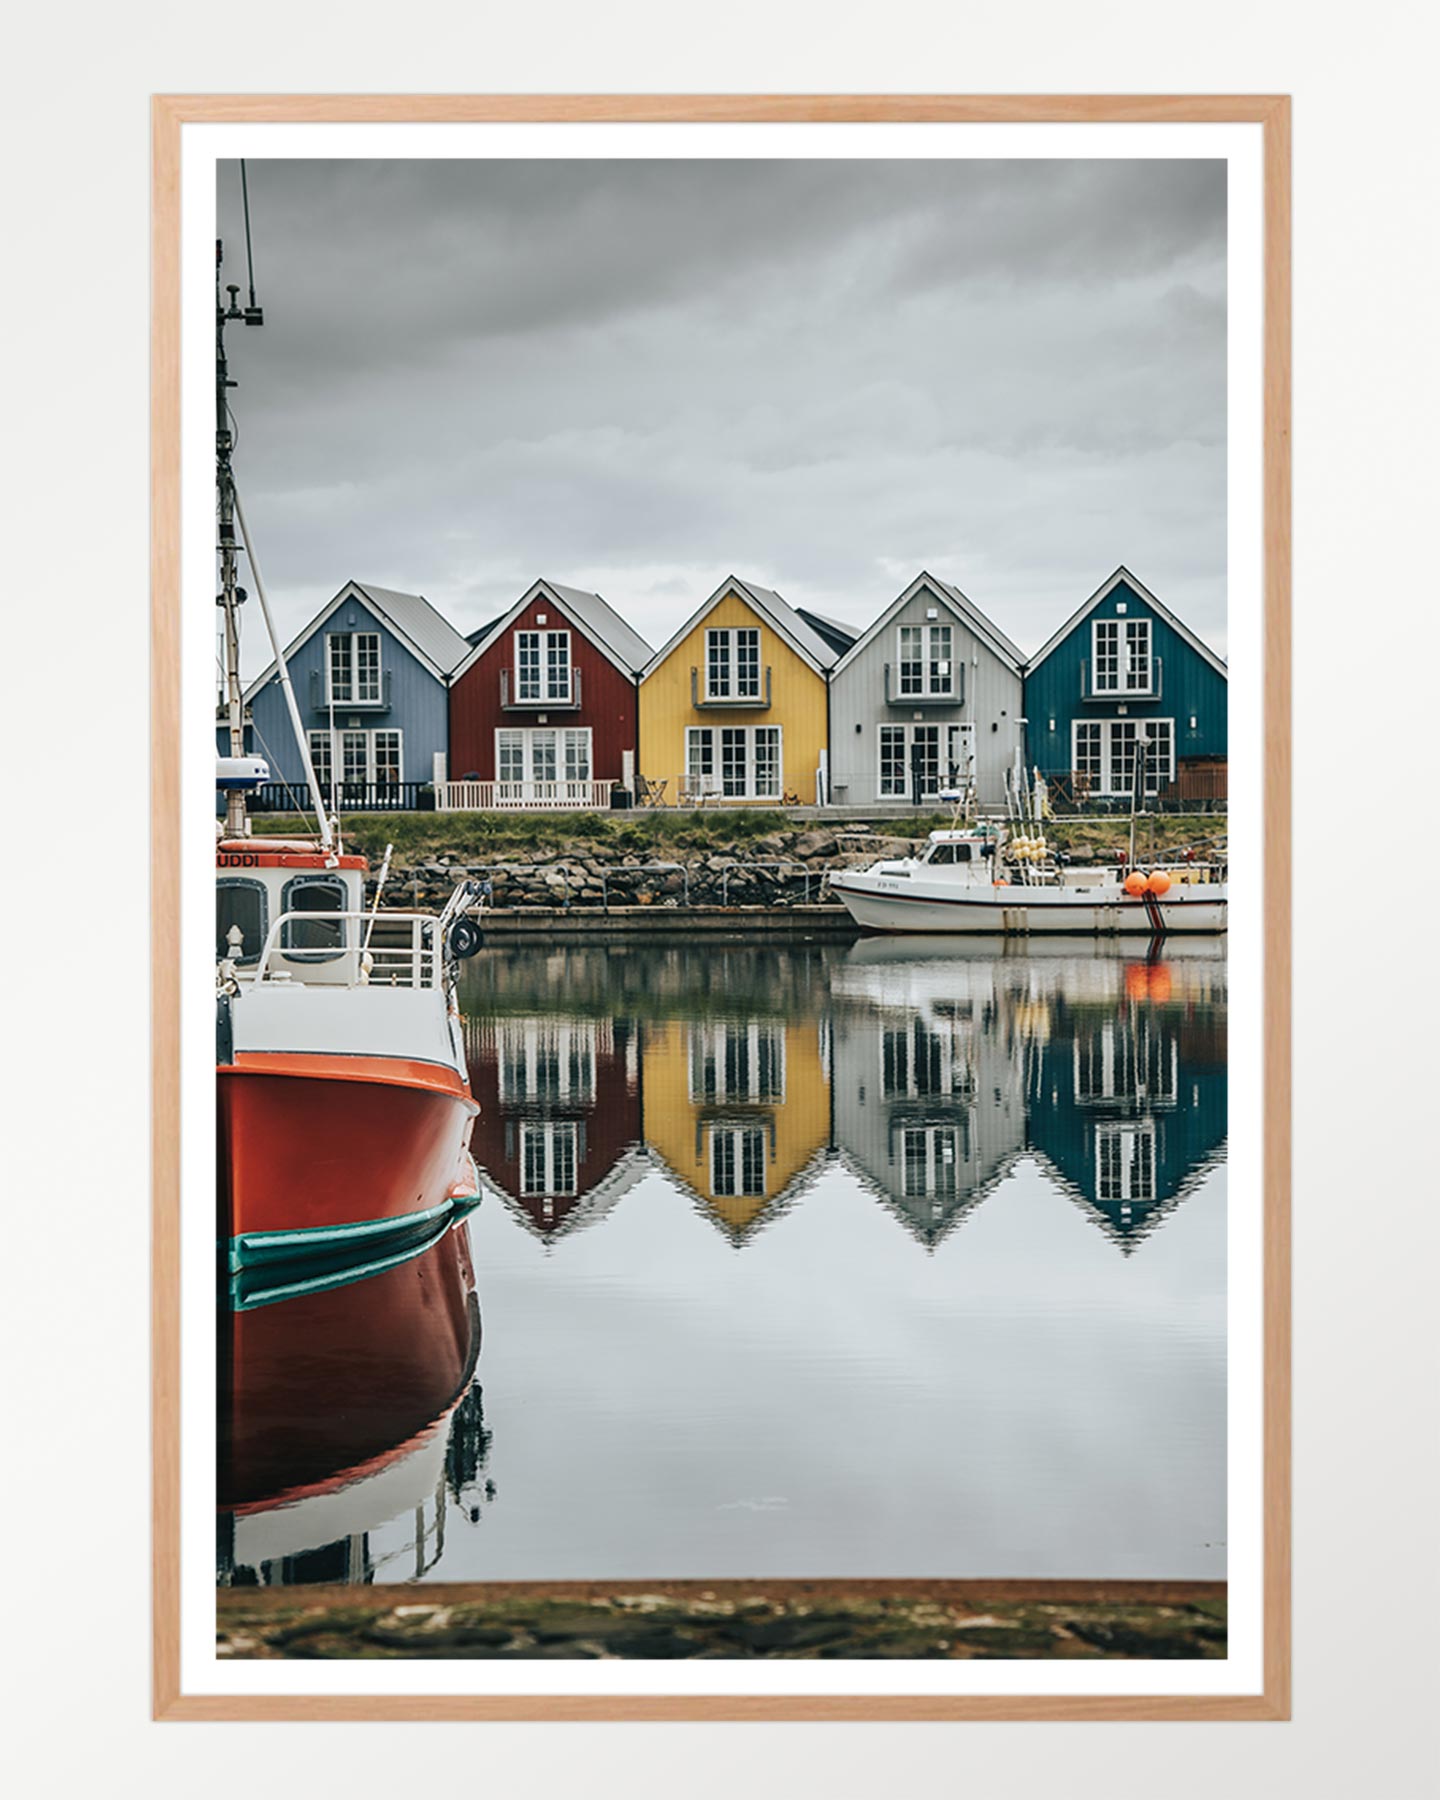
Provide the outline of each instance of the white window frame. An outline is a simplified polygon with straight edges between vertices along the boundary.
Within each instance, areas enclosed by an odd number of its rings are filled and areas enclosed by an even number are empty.
[[[383,650],[380,631],[353,630],[325,634],[325,687],[327,704],[342,706],[376,705],[381,699],[383,694]],[[375,650],[373,692],[361,692],[359,646],[361,639],[374,640]],[[343,643],[346,647],[342,658],[348,691],[342,694],[335,689],[336,650]]]
[[[518,1152],[519,1191],[524,1198],[569,1197],[579,1193],[580,1134],[577,1120],[538,1119],[520,1121]],[[533,1144],[538,1146],[538,1171],[542,1178],[539,1186],[531,1183],[529,1150]],[[561,1172],[569,1174],[567,1181],[556,1178]],[[562,1142],[566,1146],[563,1153],[556,1153]],[[568,1171],[563,1167],[568,1158]]]
[[[884,722],[877,726],[875,743],[876,765],[876,793],[878,798],[909,800],[911,795],[910,758],[915,735],[921,732],[936,732],[936,760],[937,786],[922,791],[922,799],[934,799],[949,782],[950,751],[952,747],[962,752],[954,758],[961,782],[974,779],[978,756],[977,737],[973,723],[965,721],[923,721],[916,723]],[[902,754],[900,788],[887,787],[884,744],[887,733],[900,735]],[[963,753],[968,742],[968,757]]]
[[[495,727],[494,758],[496,782],[548,783],[587,782],[594,780],[593,728],[588,726],[506,726]],[[535,753],[541,738],[554,740],[554,774],[537,775]],[[519,740],[521,775],[503,772],[502,747],[506,740]],[[571,775],[566,771],[573,766],[575,746],[582,742],[584,747],[584,762],[588,773]]]
[[[731,726],[717,725],[689,725],[685,729],[685,783],[689,789],[708,778],[720,784],[721,797],[733,801],[774,802],[784,800],[785,784],[783,728],[780,724]],[[743,750],[744,791],[728,793],[723,790],[725,732],[739,734]],[[775,781],[773,791],[760,791],[757,784],[758,764],[757,749],[761,734],[773,734],[775,749]],[[703,746],[705,755],[696,755]]]
[[[769,1187],[769,1161],[766,1129],[762,1124],[717,1124],[709,1129],[709,1158],[712,1195],[717,1199],[765,1198]],[[759,1186],[746,1183],[746,1150],[758,1141]],[[722,1184],[718,1153],[722,1144],[729,1148],[733,1162],[733,1172]]]
[[[527,703],[560,705],[570,703],[574,687],[574,671],[570,630],[554,629],[528,627],[514,631],[513,664],[516,699]],[[537,663],[533,688],[529,685],[522,663],[522,647],[526,639],[535,641]],[[552,683],[552,647],[563,643],[565,680],[562,688]]]
[[[960,1175],[964,1160],[961,1129],[956,1123],[904,1125],[900,1128],[900,1192],[906,1200],[924,1199],[946,1201],[957,1199],[961,1191]],[[938,1177],[941,1170],[948,1171],[948,1180],[942,1193]],[[912,1172],[921,1177],[921,1184],[917,1189],[911,1182]]]
[[[956,693],[956,635],[954,622],[903,622],[897,626],[896,645],[896,694],[899,699],[953,697]],[[905,667],[917,659],[904,657],[905,632],[918,632],[920,645],[920,687],[905,686]],[[936,656],[935,644],[942,635],[948,640],[948,655],[942,659]],[[946,675],[937,680],[934,672],[940,660],[944,662]]]
[[[753,699],[758,703],[763,697],[762,651],[760,627],[707,628],[705,636],[705,693],[707,699],[740,701]],[[740,651],[742,638],[754,640],[753,686],[740,687]],[[723,684],[714,679],[718,671]]]
[[[379,782],[376,740],[380,734],[392,735],[397,741],[398,783],[404,782],[404,733],[402,728],[389,726],[367,728],[336,727],[333,735],[341,751],[341,787],[353,779],[346,774],[346,739],[364,739],[364,775],[356,785],[377,786]],[[308,737],[311,760],[322,795],[328,797],[332,789],[332,774],[334,763],[332,751],[332,734],[328,728],[310,730]]]
[[[1118,698],[1143,698],[1154,693],[1154,659],[1153,622],[1149,617],[1101,617],[1092,621],[1090,691],[1095,694],[1113,695]],[[1101,636],[1114,631],[1114,678],[1101,679]],[[1138,657],[1133,653],[1132,638],[1143,638],[1144,648]],[[1138,665],[1143,665],[1143,682],[1137,679]]]
[[[1081,731],[1098,731],[1100,776],[1098,782],[1088,790],[1092,795],[1102,797],[1128,797],[1131,786],[1120,773],[1122,760],[1116,753],[1117,738],[1121,740],[1131,731],[1153,736],[1157,727],[1164,727],[1168,733],[1167,754],[1163,765],[1153,765],[1147,775],[1146,794],[1151,797],[1176,778],[1176,738],[1174,717],[1163,718],[1107,719],[1078,718],[1071,721],[1071,771],[1080,771],[1079,744]]]
[[[780,1021],[761,1020],[739,1021],[718,1020],[691,1025],[687,1045],[688,1091],[692,1104],[711,1105],[741,1102],[751,1104],[782,1104],[786,1096],[787,1067],[785,1029]],[[745,1048],[745,1079],[732,1088],[729,1081],[730,1047],[742,1043]],[[770,1080],[768,1088],[762,1080],[762,1044],[766,1050]],[[707,1091],[704,1076],[707,1065],[714,1071],[714,1091]]]
[[[1152,1203],[1158,1196],[1158,1141],[1155,1121],[1149,1117],[1118,1122],[1101,1122],[1096,1127],[1095,1150],[1095,1196],[1099,1204]]]
[[[501,1021],[497,1050],[497,1079],[501,1104],[594,1104],[596,1092],[596,1034],[593,1020],[555,1021],[533,1019]],[[553,1084],[541,1087],[541,1074],[554,1075]]]

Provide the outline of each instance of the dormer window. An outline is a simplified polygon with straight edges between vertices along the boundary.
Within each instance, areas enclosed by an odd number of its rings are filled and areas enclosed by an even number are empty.
[[[760,661],[760,633],[758,628],[710,629],[706,634],[706,691],[708,699],[759,699],[761,694]]]
[[[1093,669],[1093,692],[1098,693],[1142,695],[1152,692],[1151,620],[1110,618],[1094,620],[1092,628]]]
[[[515,636],[515,669],[517,697],[520,701],[568,703],[571,693],[570,633],[566,630],[530,631],[518,631]]]
[[[327,634],[327,700],[336,704],[374,704],[381,700],[381,665],[380,636],[378,632],[347,632]]]
[[[902,626],[899,631],[898,655],[899,677],[899,694],[903,697],[932,697],[952,695],[956,691],[953,652],[953,628],[947,624],[927,624],[922,626]]]

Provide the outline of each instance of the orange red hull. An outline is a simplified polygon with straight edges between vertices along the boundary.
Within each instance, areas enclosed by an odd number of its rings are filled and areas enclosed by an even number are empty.
[[[218,1072],[219,1232],[232,1269],[318,1254],[347,1254],[434,1226],[447,1212],[476,1198],[467,1148],[476,1106],[459,1075],[439,1065],[383,1057],[243,1053]]]

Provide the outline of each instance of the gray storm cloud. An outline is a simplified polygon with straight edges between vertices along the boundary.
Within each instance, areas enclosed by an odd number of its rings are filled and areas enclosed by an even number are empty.
[[[863,627],[922,565],[958,583],[1024,647],[1032,648],[1122,560],[1223,652],[1225,641],[1225,172],[1223,162],[251,161],[247,164],[263,332],[234,333],[238,469],[283,629],[293,631],[349,577],[425,593],[465,631],[502,610],[538,575],[598,588],[657,646],[730,569]],[[221,165],[218,204],[229,281],[245,276],[237,166]],[[266,660],[252,632],[247,666]]]

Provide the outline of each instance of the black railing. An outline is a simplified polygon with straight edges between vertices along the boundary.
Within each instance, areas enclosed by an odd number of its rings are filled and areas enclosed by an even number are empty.
[[[902,684],[898,671],[893,671],[890,662],[884,665],[885,700],[888,705],[900,707],[919,706],[946,706],[959,708],[964,706],[964,664],[956,660],[953,664],[949,687],[916,693],[902,691]]]
[[[769,710],[772,705],[772,668],[768,664],[763,671],[763,687],[753,694],[711,695],[696,665],[690,668],[692,707],[696,709],[725,708],[756,710]]]
[[[1156,772],[1146,776],[1143,810],[1166,812],[1202,812],[1226,810],[1229,795],[1226,763],[1213,760],[1197,767],[1182,765],[1174,776]],[[1051,805],[1057,813],[1129,813],[1132,803],[1128,785],[1122,790],[1101,790],[1098,778],[1084,771],[1065,769],[1040,771],[1048,789]]]
[[[1120,703],[1131,702],[1154,702],[1163,699],[1163,658],[1157,656],[1153,660],[1149,675],[1149,685],[1142,688],[1118,686],[1096,687],[1089,658],[1082,658],[1080,668],[1080,697],[1083,702]]]
[[[361,783],[341,783],[336,796],[340,812],[434,811],[434,792],[432,784],[419,782]],[[249,796],[249,810],[257,815],[291,812],[298,806],[312,813],[317,809],[306,783],[298,783],[291,787],[274,782],[261,785]],[[325,788],[322,803],[328,813],[332,803],[330,790]]]

